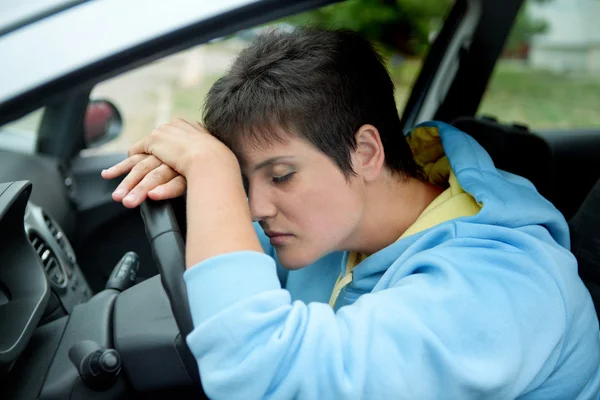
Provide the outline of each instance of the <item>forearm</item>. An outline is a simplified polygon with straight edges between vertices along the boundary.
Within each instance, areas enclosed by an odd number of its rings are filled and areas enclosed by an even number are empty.
[[[523,269],[522,265],[537,265],[529,256],[497,250],[497,257],[489,257],[489,247],[479,251],[457,247],[449,249],[460,260],[471,259],[470,263],[461,263],[459,268],[448,259],[448,247],[418,253],[395,267],[384,289],[362,295],[354,304],[342,307],[335,313],[327,304],[292,302],[288,291],[279,290],[272,259],[260,254],[234,255],[212,259],[185,274],[195,328],[186,340],[202,371],[203,386],[208,396],[215,399],[290,398],[308,399],[321,398],[453,398],[516,398],[553,371],[554,364],[546,360],[557,360],[565,330],[565,317],[561,312],[562,298],[557,285],[541,267]],[[406,271],[423,270],[426,265],[429,271],[402,278]],[[540,309],[536,298],[545,298],[549,306]],[[502,277],[505,281],[500,285],[495,277]]]
[[[187,198],[187,230],[186,267],[189,268],[207,259],[217,255],[239,251],[253,251],[262,252],[262,248],[255,232],[242,183],[240,170],[236,160],[232,159],[230,168],[220,168],[208,173],[193,165],[186,177],[188,185]]]

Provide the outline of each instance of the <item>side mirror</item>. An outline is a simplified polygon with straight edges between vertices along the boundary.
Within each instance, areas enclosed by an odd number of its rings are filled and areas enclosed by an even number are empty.
[[[106,100],[91,100],[88,104],[84,119],[84,136],[87,149],[97,147],[118,137],[122,132],[123,125],[121,116],[114,104]]]

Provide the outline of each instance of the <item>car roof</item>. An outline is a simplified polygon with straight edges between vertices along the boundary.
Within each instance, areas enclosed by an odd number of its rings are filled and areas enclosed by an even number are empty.
[[[18,2],[10,0],[4,0],[0,7],[0,35],[5,34],[49,16],[60,12],[68,8],[87,1],[88,0],[31,0]]]
[[[0,64],[0,104],[28,90],[76,70],[107,58],[168,34],[258,1],[254,0],[225,0],[215,1],[175,0],[151,2],[136,0],[125,1],[113,0],[79,2],[75,8],[69,1],[62,1],[63,8],[50,13],[49,2],[45,0],[38,0],[37,7],[18,6],[2,18],[0,26],[14,28],[0,37],[0,52],[4,61]]]
[[[42,2],[39,8],[24,8],[12,14],[24,24],[12,26],[11,31],[0,36],[0,52],[2,59],[0,66],[0,126],[79,89],[92,86],[98,82],[160,58],[208,41],[231,34],[237,31],[281,18],[289,15],[343,0],[222,0],[217,1],[175,0],[164,1],[128,0],[79,1],[76,5],[62,1],[62,9],[48,12],[48,0],[33,0]]]

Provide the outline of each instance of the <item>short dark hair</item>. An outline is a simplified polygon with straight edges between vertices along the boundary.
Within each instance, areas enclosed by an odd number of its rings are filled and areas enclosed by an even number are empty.
[[[332,159],[346,176],[353,174],[350,152],[356,148],[355,132],[364,124],[371,124],[378,129],[384,149],[386,166],[391,170],[405,176],[418,177],[419,171],[403,133],[394,98],[394,86],[381,56],[368,41],[354,32],[346,30],[326,30],[314,28],[299,28],[291,32],[273,31],[262,35],[240,53],[228,72],[214,83],[207,96],[203,117],[205,128],[237,153],[240,144],[268,145],[272,140],[285,140],[280,130],[307,140]]]

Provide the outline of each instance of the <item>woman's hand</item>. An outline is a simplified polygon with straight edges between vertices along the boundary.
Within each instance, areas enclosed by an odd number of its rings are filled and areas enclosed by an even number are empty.
[[[224,166],[231,167],[233,160],[239,170],[239,165],[232,151],[215,137],[208,133],[202,125],[197,122],[190,123],[181,119],[175,119],[170,123],[161,126],[132,146],[129,151],[129,158],[138,154],[153,155],[181,175],[187,177],[194,164],[215,168]]]
[[[134,208],[141,204],[147,197],[153,200],[165,200],[175,198],[184,195],[186,191],[187,183],[185,177],[179,174],[166,164],[162,163],[159,159],[152,155],[141,154],[137,154],[108,169],[102,171],[102,177],[105,179],[113,179],[124,174],[128,174],[119,185],[112,195],[113,199],[118,202],[122,202],[125,207]]]
[[[113,193],[113,200],[122,202],[124,206],[131,208],[137,207],[148,197],[153,200],[164,200],[177,197],[185,194],[187,185],[186,177],[195,163],[197,169],[218,169],[229,168],[240,169],[233,153],[222,143],[211,135],[198,123],[189,123],[180,119],[176,119],[170,123],[160,126],[150,135],[133,145],[129,151],[129,157],[120,163],[102,172],[102,177],[106,179],[112,179],[124,174],[129,173]]]
[[[109,179],[129,173],[113,194],[115,201],[122,201],[126,207],[135,207],[143,202],[147,195],[154,200],[173,198],[187,191],[187,203],[194,206],[187,208],[187,241],[195,245],[186,247],[186,266],[190,267],[216,255],[240,251],[263,251],[255,232],[242,181],[240,166],[234,154],[222,143],[210,134],[198,123],[190,123],[177,119],[158,128],[154,132],[137,143],[129,150],[129,158],[101,173],[104,178]]]

